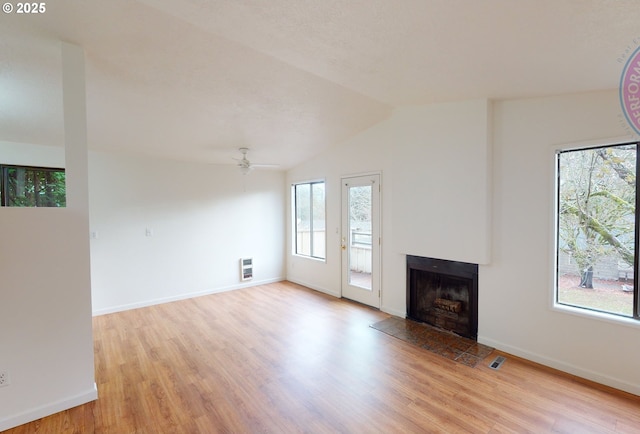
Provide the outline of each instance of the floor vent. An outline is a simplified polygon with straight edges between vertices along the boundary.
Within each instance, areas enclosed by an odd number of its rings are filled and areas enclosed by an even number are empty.
[[[506,360],[506,358],[502,356],[498,356],[489,364],[489,368],[496,370],[499,369]]]

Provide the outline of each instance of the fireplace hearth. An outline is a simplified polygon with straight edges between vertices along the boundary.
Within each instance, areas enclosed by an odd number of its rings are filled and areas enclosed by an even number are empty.
[[[477,340],[478,319],[478,265],[468,263],[407,255],[407,318],[432,325],[455,333],[471,339]]]

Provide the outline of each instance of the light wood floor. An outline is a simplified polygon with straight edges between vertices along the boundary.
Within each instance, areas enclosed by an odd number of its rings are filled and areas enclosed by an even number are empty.
[[[389,315],[286,282],[282,282],[103,316],[94,318],[96,369],[99,400],[20,427],[6,433],[341,433],[416,433],[420,432],[535,433],[627,433],[640,432],[640,397],[609,389],[510,356],[500,370],[494,372],[486,366],[496,352],[477,368],[466,367],[368,327]]]

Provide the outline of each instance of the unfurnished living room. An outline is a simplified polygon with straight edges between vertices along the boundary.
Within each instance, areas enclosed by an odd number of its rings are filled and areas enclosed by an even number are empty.
[[[27,3],[5,0],[0,21],[0,431],[11,433],[547,433],[640,433],[640,290],[637,282],[640,212],[636,211],[640,134],[640,3],[635,0],[55,0]]]

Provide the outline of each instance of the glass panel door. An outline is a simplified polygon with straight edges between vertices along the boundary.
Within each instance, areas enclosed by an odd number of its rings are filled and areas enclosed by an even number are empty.
[[[348,257],[349,263],[349,284],[368,290],[372,290],[371,280],[372,264],[372,218],[371,214],[372,200],[372,185],[366,185],[364,186],[358,186],[348,187],[349,205],[348,237],[349,241]]]
[[[341,244],[342,252],[342,296],[371,306],[379,308],[381,295],[379,274],[380,254],[380,174],[355,177],[343,178],[342,187],[342,240]]]

